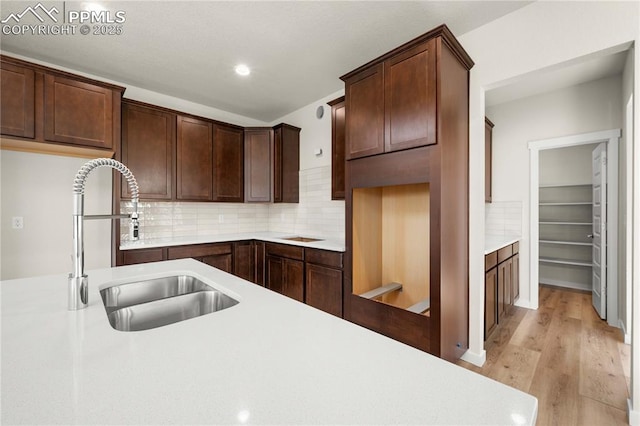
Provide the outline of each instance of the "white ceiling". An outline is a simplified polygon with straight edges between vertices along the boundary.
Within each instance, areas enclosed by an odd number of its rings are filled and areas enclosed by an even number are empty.
[[[504,1],[328,1],[256,2],[118,1],[99,1],[104,8],[111,11],[123,10],[126,14],[122,35],[103,36],[93,35],[1,35],[0,46],[5,54],[16,54],[209,106],[266,122],[270,122],[314,101],[344,88],[340,76],[440,24],[446,23],[455,35],[459,36],[524,6],[530,2]],[[34,2],[2,2],[2,20],[11,12],[18,13]],[[245,63],[252,68],[251,76],[243,78],[235,75],[233,68],[237,63]],[[70,10],[79,10],[84,6],[79,2],[45,2],[46,7],[55,4]]]

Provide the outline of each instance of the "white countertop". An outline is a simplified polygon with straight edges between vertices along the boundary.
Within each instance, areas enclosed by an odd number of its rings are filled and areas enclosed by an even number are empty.
[[[120,250],[125,250],[171,246],[223,242],[249,240],[259,240],[327,250],[345,252],[345,244],[344,240],[330,239],[326,239],[321,236],[303,235],[292,233],[266,232],[253,232],[251,233],[239,233],[215,235],[149,239],[123,243],[120,247]],[[320,241],[310,242],[303,242],[287,240],[284,238],[293,236],[313,237],[321,239]]]
[[[485,235],[485,250],[484,255],[488,254],[498,250],[508,245],[515,243],[521,239],[521,237],[517,235],[504,235],[500,236],[490,235]]]
[[[191,259],[170,261],[89,271],[89,307],[81,311],[67,311],[67,277],[62,275],[0,282],[2,301],[1,424],[446,424],[535,424],[537,399],[519,391]],[[188,273],[239,300],[240,304],[218,312],[154,329],[136,332],[119,332],[110,327],[98,292],[101,287],[138,278]]]

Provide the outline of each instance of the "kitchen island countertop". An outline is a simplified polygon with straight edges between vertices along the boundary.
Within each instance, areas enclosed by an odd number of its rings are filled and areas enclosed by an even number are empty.
[[[2,333],[1,424],[400,424],[535,424],[538,400],[529,395],[338,318],[191,259],[178,260],[89,271],[89,307],[80,311],[67,311],[67,277],[63,275],[1,281]],[[186,273],[194,276],[238,300],[239,304],[221,311],[158,328],[136,332],[119,332],[110,327],[98,290],[123,281]]]

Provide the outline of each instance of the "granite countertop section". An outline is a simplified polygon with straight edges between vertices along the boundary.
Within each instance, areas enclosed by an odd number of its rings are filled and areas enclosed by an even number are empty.
[[[520,240],[522,236],[516,235],[504,235],[500,236],[492,235],[485,235],[485,255],[491,253],[516,242]]]
[[[149,239],[130,242],[126,242],[120,245],[120,250],[129,250],[170,246],[224,242],[248,240],[256,240],[272,242],[333,251],[345,252],[345,244],[344,240],[332,239],[326,239],[320,236],[302,235],[294,233],[264,232],[253,232],[251,233],[235,233],[215,235],[184,237]],[[320,239],[319,241],[309,242],[303,242],[287,240],[285,238],[294,236],[311,237]]]
[[[513,424],[534,425],[537,417],[537,399],[530,395],[313,308],[192,259],[185,259],[89,271],[89,307],[80,311],[67,311],[67,275],[57,275],[0,282],[2,346],[1,424],[293,424]],[[110,327],[98,290],[118,283],[186,273],[240,301],[228,309],[162,327],[138,332],[119,332]]]

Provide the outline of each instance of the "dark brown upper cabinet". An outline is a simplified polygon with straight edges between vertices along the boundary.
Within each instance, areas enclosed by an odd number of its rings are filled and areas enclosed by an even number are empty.
[[[137,102],[123,100],[122,115],[122,160],[136,177],[139,187],[141,199],[164,200],[171,200],[175,190],[173,186],[175,181],[174,160],[176,133],[176,115],[154,107]],[[123,179],[122,186],[122,198],[130,198],[129,186]]]
[[[81,147],[109,151],[111,156],[120,148],[121,120],[121,100],[124,88],[5,56],[0,56],[1,106],[0,132],[4,135],[32,141],[71,147]],[[29,145],[28,150],[46,152],[48,148],[35,148]]]
[[[346,160],[384,153],[384,91],[383,64],[377,65],[360,71],[343,78],[345,84],[346,130]]]
[[[492,203],[492,131],[494,124],[485,116],[485,203]]]
[[[177,198],[179,200],[202,201],[211,201],[213,196],[213,122],[185,116],[177,116],[177,123]]]
[[[236,202],[243,202],[244,196],[244,165],[243,130],[239,128],[217,124],[215,124],[213,130],[213,158],[214,166],[213,201]]]
[[[271,202],[273,195],[273,129],[269,128],[246,128],[244,134],[244,172],[245,176],[244,183],[244,202]]]
[[[438,37],[439,28],[423,36],[419,37],[341,77],[345,84],[346,130],[346,160],[412,148],[437,144],[437,125],[440,90],[438,77],[447,71],[442,63],[438,61],[441,48],[440,39],[443,44],[455,51],[454,55],[470,69],[472,62],[468,56],[455,46],[448,44],[447,40],[454,36]],[[441,111],[441,118],[446,119],[446,111]]]
[[[328,103],[331,107],[332,139],[332,165],[331,192],[333,200],[343,200],[345,197],[345,101],[345,97],[343,96]]]
[[[113,149],[114,116],[113,90],[63,77],[52,75],[46,75],[44,82],[45,94],[44,123],[45,139],[49,141],[101,148]]]
[[[0,109],[2,112],[0,115],[0,130],[3,135],[7,135],[33,139],[35,136],[35,74],[33,70],[28,68],[7,63],[1,61],[0,66],[0,76],[1,86]]]
[[[301,129],[284,123],[282,123],[274,127],[274,194],[273,199],[274,203],[299,203],[299,137]]]

